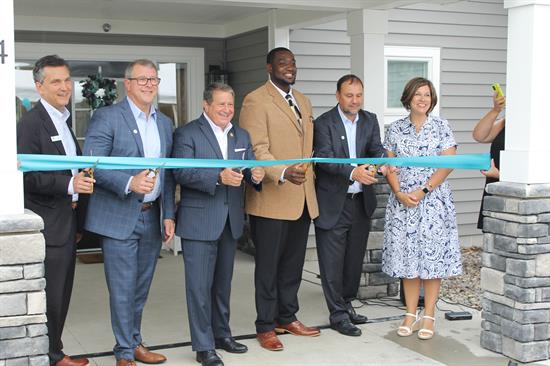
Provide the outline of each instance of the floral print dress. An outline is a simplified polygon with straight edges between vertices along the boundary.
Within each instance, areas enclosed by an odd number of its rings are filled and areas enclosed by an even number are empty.
[[[445,181],[422,199],[416,207],[408,208],[399,202],[393,193],[390,194],[386,210],[384,240],[382,263],[384,272],[393,277],[431,279],[460,275],[462,272],[456,215],[453,198],[448,181]],[[438,155],[443,151],[456,145],[452,131],[447,121],[438,117],[429,115],[418,134],[408,117],[392,122],[386,134],[384,147],[399,157],[433,156]],[[424,187],[435,170],[434,168],[411,167],[400,167],[397,174],[401,191],[408,193]]]

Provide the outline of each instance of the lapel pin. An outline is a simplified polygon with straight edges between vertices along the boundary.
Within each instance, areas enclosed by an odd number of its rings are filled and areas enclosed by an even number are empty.
[[[345,136],[341,136],[341,140],[345,140]]]
[[[133,131],[134,134],[137,134],[138,132],[135,128]]]
[[[234,137],[234,136],[233,132],[230,132],[229,135],[230,137]]]

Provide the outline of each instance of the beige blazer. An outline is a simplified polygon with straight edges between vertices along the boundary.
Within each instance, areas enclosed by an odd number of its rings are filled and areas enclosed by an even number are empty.
[[[287,102],[269,81],[247,95],[244,100],[240,114],[239,125],[249,132],[255,155],[258,160],[278,160],[304,158],[308,158],[312,155],[313,135],[313,125],[312,108],[309,99],[293,88],[293,94],[302,115],[302,124],[300,124]],[[301,185],[296,185],[288,181],[281,183],[280,178],[286,166],[282,164],[270,167],[265,167],[266,175],[260,192],[250,189],[246,189],[246,212],[252,215],[269,218],[287,220],[296,220],[302,215],[304,206],[306,202],[310,217],[314,220],[318,215],[318,208],[315,191],[313,170],[310,166],[306,174],[307,181]]]

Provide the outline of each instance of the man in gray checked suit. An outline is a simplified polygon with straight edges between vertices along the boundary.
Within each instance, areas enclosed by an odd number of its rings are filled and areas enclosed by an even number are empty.
[[[165,356],[150,351],[142,345],[141,319],[161,247],[162,233],[167,241],[173,237],[175,228],[174,213],[174,187],[173,176],[164,170],[147,170],[97,170],[95,174],[96,184],[93,197],[89,205],[85,229],[101,235],[106,277],[110,298],[111,321],[116,343],[114,351],[118,366],[135,366],[135,360],[146,363],[160,363],[166,360]],[[84,151],[86,155],[160,158],[169,156],[172,148],[172,121],[154,108],[153,101],[157,94],[159,81],[156,65],[149,60],[137,60],[129,64],[126,70],[124,84],[128,98],[114,105],[98,109],[93,116],[87,133]]]
[[[204,366],[219,366],[224,364],[213,349],[220,348],[232,353],[244,353],[248,348],[232,339],[229,323],[229,304],[233,266],[237,240],[242,235],[244,222],[243,178],[257,190],[261,190],[261,182],[265,174],[262,168],[256,167],[251,169],[210,168],[174,169],[175,181],[181,185],[182,197],[178,211],[177,235],[182,237],[188,313],[193,350],[197,352],[196,360]],[[204,90],[203,105],[204,113],[197,119],[176,130],[172,157],[177,158],[248,160],[255,160],[249,136],[246,131],[230,124],[234,113],[234,92],[227,84],[213,83]]]

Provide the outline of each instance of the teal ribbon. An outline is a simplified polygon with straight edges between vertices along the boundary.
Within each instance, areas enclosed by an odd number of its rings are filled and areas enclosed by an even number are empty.
[[[185,168],[248,168],[258,166],[291,165],[297,163],[303,163],[364,164],[386,164],[399,167],[417,167],[486,170],[490,169],[490,154],[473,154],[417,157],[371,158],[313,158],[278,160],[238,160],[204,159],[162,158],[124,157],[67,156],[59,155],[24,154],[17,154],[20,162],[20,170],[24,172],[35,171],[45,171],[79,169],[93,167],[99,169],[114,170],[158,168],[172,169]]]

